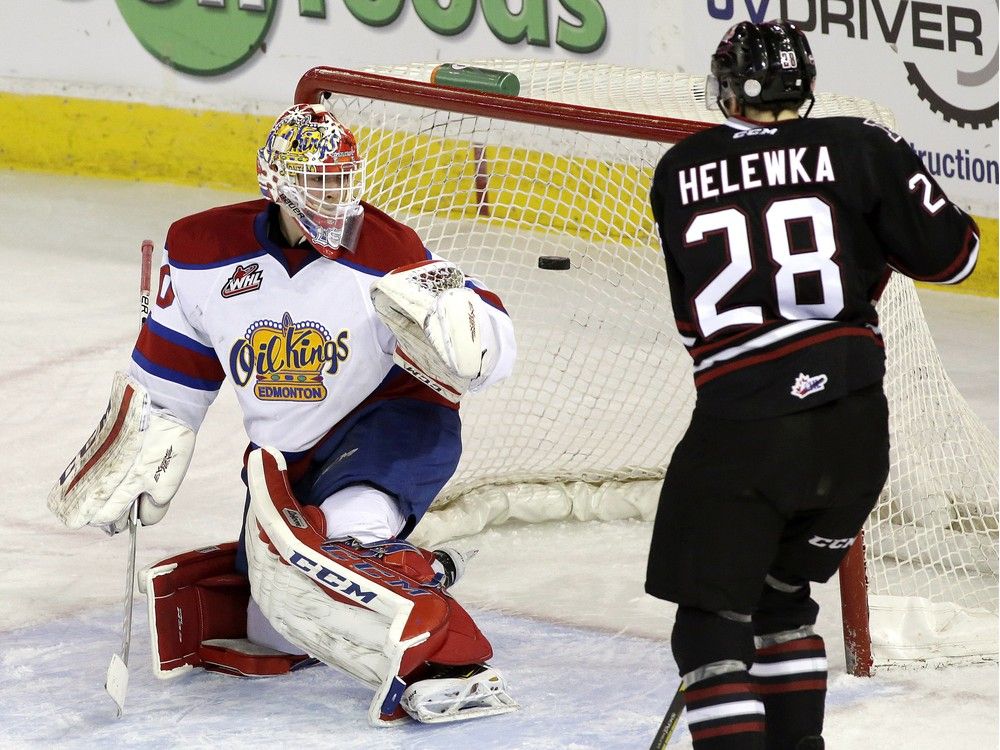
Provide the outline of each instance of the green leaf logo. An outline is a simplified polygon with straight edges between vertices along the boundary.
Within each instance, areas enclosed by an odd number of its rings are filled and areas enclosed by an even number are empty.
[[[208,76],[221,74],[242,65],[263,43],[275,12],[276,0],[116,0],[122,16],[143,47],[158,59],[176,69],[190,74]]]

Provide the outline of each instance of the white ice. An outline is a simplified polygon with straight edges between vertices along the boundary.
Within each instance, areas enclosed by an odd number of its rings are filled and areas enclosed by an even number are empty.
[[[240,680],[203,672],[161,682],[151,675],[144,599],[137,594],[129,692],[124,719],[117,720],[102,683],[110,656],[119,648],[127,539],[92,530],[68,531],[44,507],[48,487],[93,428],[105,405],[113,371],[127,360],[137,329],[138,243],[148,236],[159,246],[170,221],[187,213],[251,196],[157,185],[0,172],[0,318],[0,373],[8,394],[2,413],[0,520],[0,747],[298,747],[450,749],[513,748],[530,749],[647,748],[678,681],[669,651],[669,606],[642,594],[649,523],[561,523],[493,529],[461,542],[482,551],[453,593],[468,606],[495,646],[494,664],[506,674],[523,709],[510,715],[452,725],[371,729],[364,718],[370,691],[324,666],[270,680]],[[824,606],[820,623],[831,659],[826,736],[830,748],[981,750],[998,744],[998,681],[996,664],[879,673],[869,680],[845,675],[833,581],[818,592]],[[227,386],[206,422],[189,476],[163,523],[139,530],[139,567],[185,550],[236,538],[243,502],[239,473],[245,439],[236,406]],[[920,296],[947,369],[982,420],[997,431],[997,301],[924,291]],[[677,748],[691,747],[683,723],[674,741]]]

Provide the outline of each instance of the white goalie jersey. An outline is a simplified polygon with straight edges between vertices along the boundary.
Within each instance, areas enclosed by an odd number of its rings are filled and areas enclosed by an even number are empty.
[[[169,231],[155,304],[133,353],[129,374],[148,390],[153,410],[164,410],[197,430],[225,378],[231,380],[242,409],[249,440],[293,453],[307,450],[365,399],[398,395],[456,405],[412,371],[412,378],[396,366],[400,341],[375,310],[370,290],[374,282],[396,268],[435,260],[413,231],[366,204],[364,226],[357,249],[333,261],[306,250],[281,248],[268,229],[276,222],[275,207],[263,200],[212,209],[176,222]],[[462,288],[471,292],[488,351],[483,355],[484,369],[466,380],[473,391],[505,378],[512,370],[515,353],[513,326],[499,298],[474,279],[463,279]]]

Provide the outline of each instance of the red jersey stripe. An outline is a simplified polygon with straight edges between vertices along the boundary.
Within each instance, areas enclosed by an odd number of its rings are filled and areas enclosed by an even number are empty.
[[[180,373],[191,378],[222,383],[225,379],[226,375],[217,357],[194,351],[188,348],[172,342],[154,333],[148,326],[144,326],[136,342],[136,350],[149,361],[162,368]]]
[[[765,726],[763,721],[749,721],[735,724],[727,724],[704,729],[691,728],[691,736],[694,741],[702,741],[716,737],[740,733],[765,732]]]

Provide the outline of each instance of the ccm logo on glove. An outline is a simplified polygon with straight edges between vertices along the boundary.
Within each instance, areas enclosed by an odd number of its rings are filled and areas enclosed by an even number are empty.
[[[809,540],[809,544],[822,548],[837,550],[849,547],[853,544],[854,539],[853,537],[837,539],[832,539],[815,535]]]

